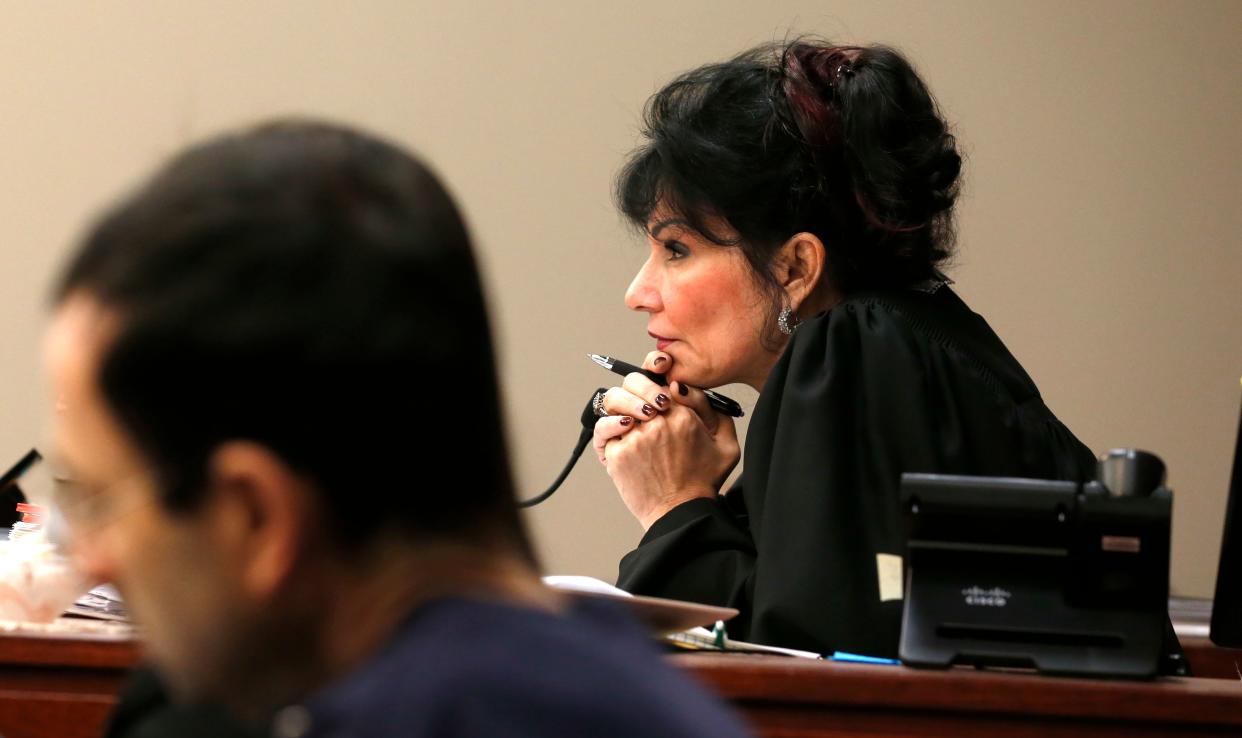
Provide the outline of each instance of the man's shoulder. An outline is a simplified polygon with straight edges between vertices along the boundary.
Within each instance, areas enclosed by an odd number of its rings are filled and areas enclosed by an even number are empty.
[[[336,695],[334,710],[364,721],[367,715],[383,715],[395,725],[422,726],[438,735],[522,735],[611,735],[726,736],[742,734],[724,708],[661,659],[627,614],[609,605],[589,604],[562,615],[480,602],[438,605],[439,612],[418,615],[380,658],[346,680],[355,686]]]

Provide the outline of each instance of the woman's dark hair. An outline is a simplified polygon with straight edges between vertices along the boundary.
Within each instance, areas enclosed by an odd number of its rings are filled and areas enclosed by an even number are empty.
[[[224,441],[249,439],[272,450],[317,487],[333,517],[331,530],[344,545],[365,541],[378,530],[395,527],[427,536],[484,537],[529,549],[514,502],[486,309],[466,227],[449,195],[429,168],[393,145],[345,128],[310,122],[281,122],[208,141],[179,156],[99,221],[69,265],[56,292],[57,301],[84,292],[120,317],[119,333],[106,349],[97,378],[104,398],[154,467],[168,508],[189,511],[202,495],[209,456]],[[444,386],[445,369],[452,367],[454,392]]]
[[[741,248],[761,284],[777,294],[769,263],[777,248],[798,232],[812,232],[826,244],[828,277],[840,292],[912,285],[935,276],[937,266],[948,258],[953,240],[952,212],[962,159],[930,93],[906,59],[892,48],[837,46],[802,40],[752,49],[724,62],[701,67],[676,78],[650,99],[644,113],[644,144],[632,154],[617,180],[617,202],[622,213],[641,229],[659,206],[667,208],[712,242]],[[728,238],[710,223],[722,218],[737,234]]]

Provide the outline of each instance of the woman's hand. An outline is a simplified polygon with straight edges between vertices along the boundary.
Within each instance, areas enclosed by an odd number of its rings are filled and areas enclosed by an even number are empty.
[[[712,410],[703,392],[675,381],[668,387],[661,387],[640,373],[626,375],[621,387],[610,388],[604,395],[603,405],[610,415],[597,420],[594,433],[594,447],[598,458],[605,466],[627,507],[645,529],[677,505],[699,497],[713,498],[741,456],[733,420]],[[642,368],[665,373],[672,367],[671,357],[659,351],[648,354]]]

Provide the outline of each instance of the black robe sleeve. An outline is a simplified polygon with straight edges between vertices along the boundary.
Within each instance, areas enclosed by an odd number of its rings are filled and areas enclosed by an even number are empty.
[[[622,560],[618,585],[636,593],[733,605],[744,612],[730,635],[748,640],[824,652],[843,650],[880,656],[896,656],[902,600],[881,600],[877,554],[900,556],[904,548],[898,492],[901,472],[924,472],[1083,480],[1093,476],[1094,456],[1048,410],[1028,376],[983,321],[945,287],[932,295],[913,291],[856,296],[800,326],[766,383],[748,430],[741,485],[715,501],[698,500],[681,505],[651,527],[639,546]]]
[[[635,550],[621,560],[618,586],[633,593],[734,607],[739,610],[739,616],[728,624],[731,637],[742,639],[746,637],[750,610],[751,577],[755,566],[756,551],[747,522],[743,495],[738,485],[714,500],[700,498],[679,505],[654,523]]]

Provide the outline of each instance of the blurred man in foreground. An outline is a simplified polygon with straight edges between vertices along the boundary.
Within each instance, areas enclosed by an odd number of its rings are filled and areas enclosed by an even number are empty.
[[[543,586],[514,501],[485,306],[466,229],[450,197],[425,166],[395,147],[354,131],[315,123],[280,123],[212,140],[180,155],[99,221],[69,265],[57,290],[44,354],[54,390],[66,409],[55,418],[56,448],[75,484],[59,492],[75,556],[91,575],[118,583],[143,631],[149,657],[181,701],[219,700],[252,725],[271,723],[281,736],[740,736],[742,731],[721,705],[662,663],[628,617],[609,608],[567,601]]]

